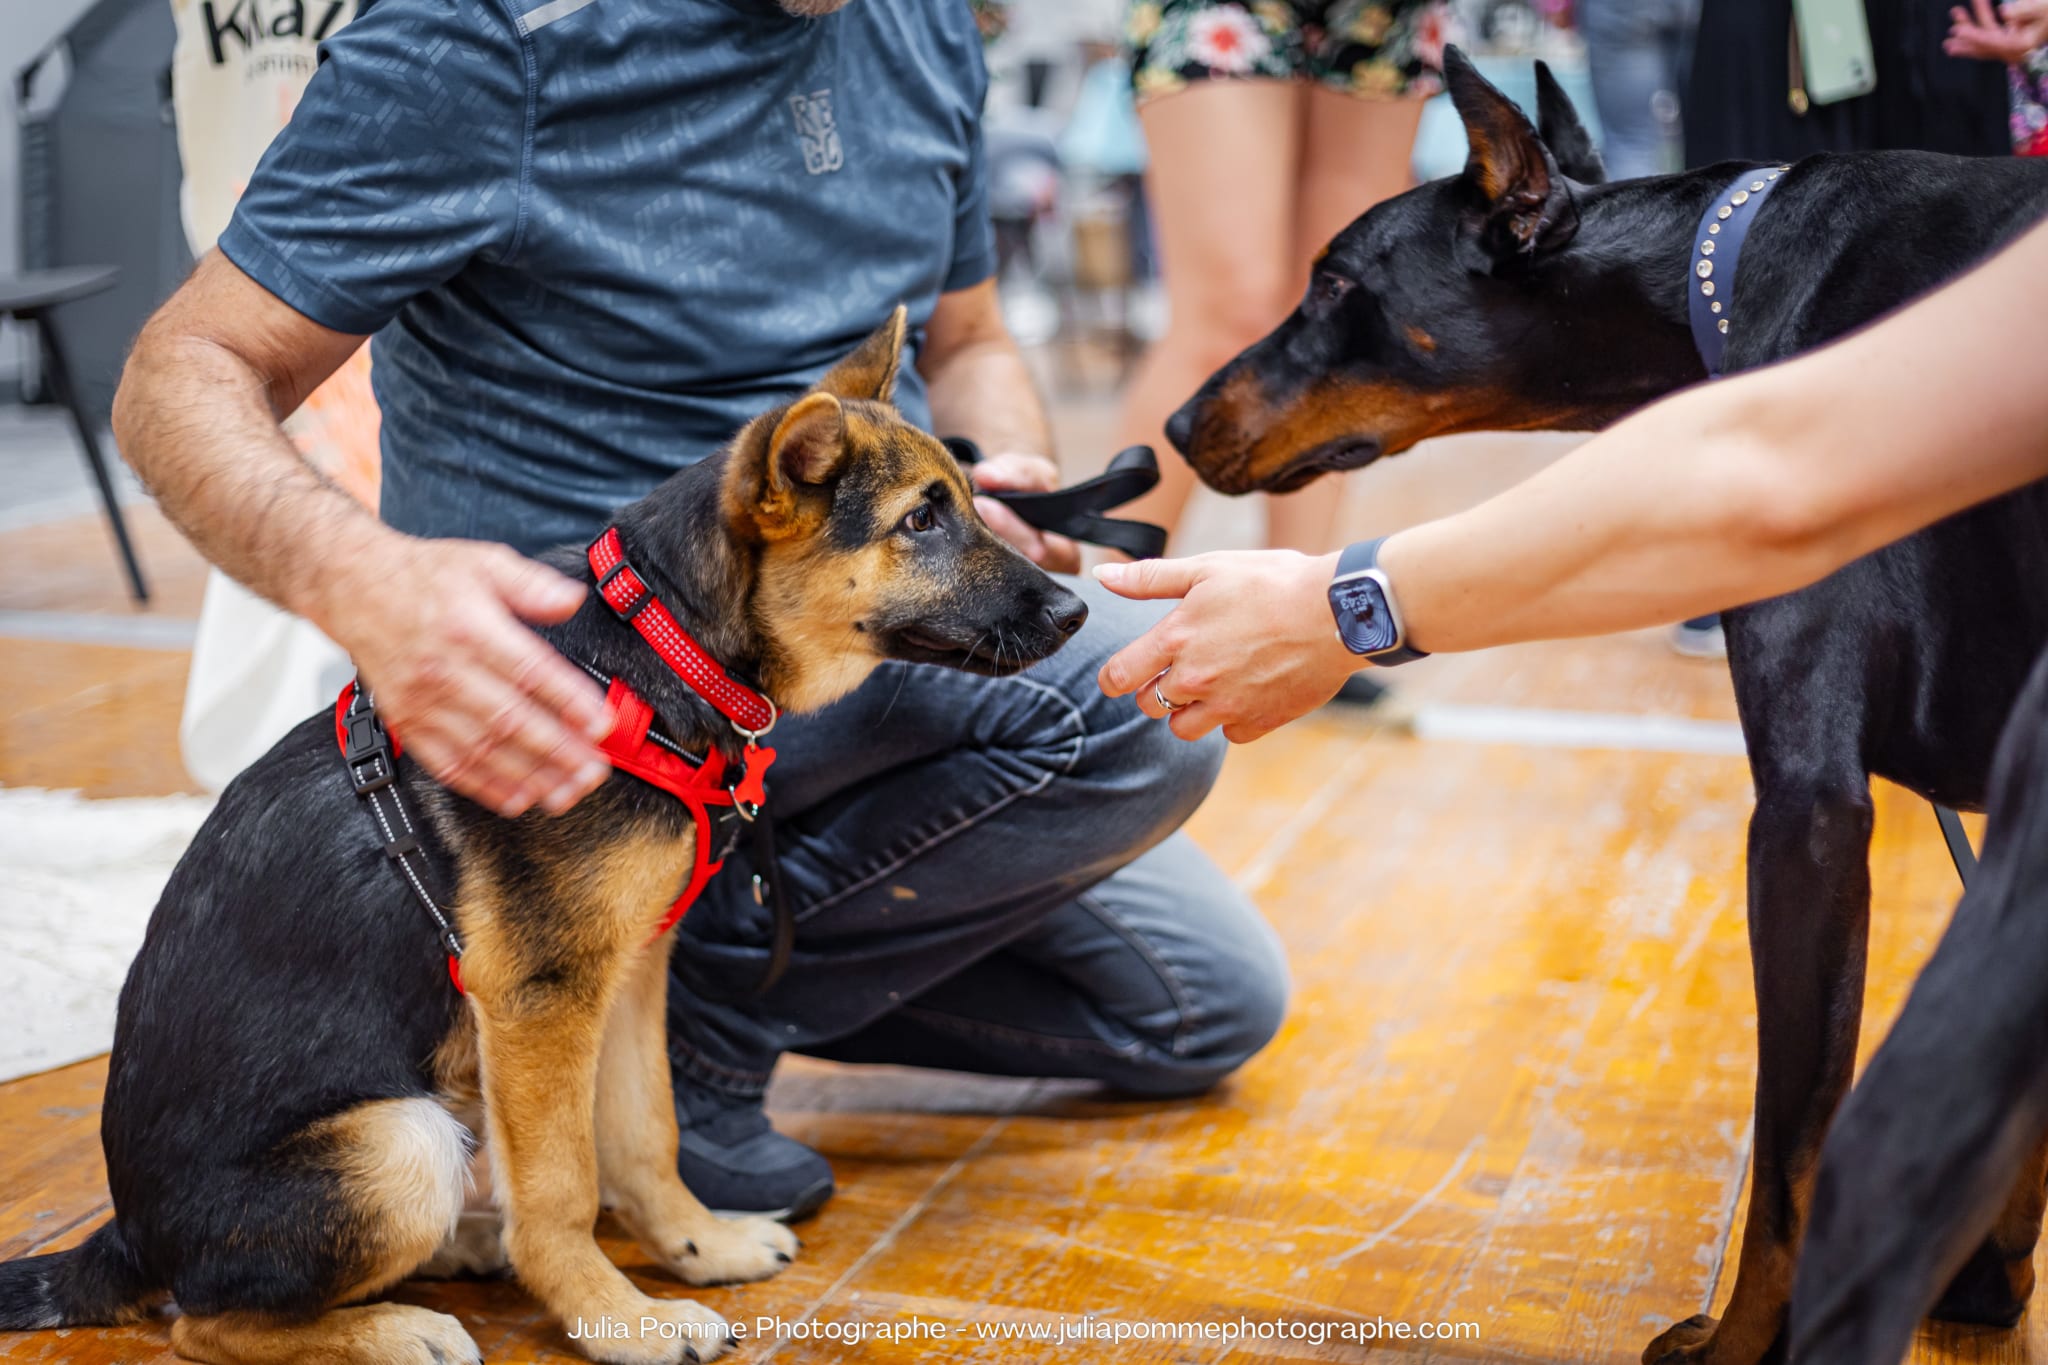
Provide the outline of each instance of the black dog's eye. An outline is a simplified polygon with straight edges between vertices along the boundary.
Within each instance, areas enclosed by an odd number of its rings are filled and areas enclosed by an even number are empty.
[[[936,517],[933,509],[929,503],[922,503],[915,508],[905,517],[903,525],[906,530],[915,533],[924,533],[932,530],[936,523]]]
[[[1332,273],[1322,272],[1316,275],[1310,286],[1310,298],[1318,304],[1332,304],[1342,299],[1355,285],[1355,281]]]

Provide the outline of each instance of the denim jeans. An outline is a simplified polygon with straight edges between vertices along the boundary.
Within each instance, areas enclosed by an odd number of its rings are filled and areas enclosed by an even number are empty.
[[[670,1052],[679,1079],[747,1098],[761,1093],[781,1052],[1002,1074],[1095,1079],[1133,1094],[1166,1095],[1198,1092],[1237,1068],[1278,1030],[1288,988],[1284,957],[1275,936],[1243,894],[1178,829],[1209,791],[1222,760],[1221,739],[1184,743],[1125,699],[1104,699],[1094,681],[1102,661],[1162,614],[1159,605],[1130,603],[1077,581],[1092,610],[1088,625],[1056,656],[1015,678],[989,679],[925,665],[885,664],[857,693],[814,715],[784,718],[769,741],[779,752],[769,783],[798,932],[789,971],[765,997],[732,1003],[705,997],[759,978],[768,954],[769,914],[754,904],[745,841],[678,929],[670,994]]]
[[[1581,0],[1577,7],[1579,29],[1585,41],[1595,102],[1603,132],[1602,153],[1610,179],[1620,180],[1680,170],[1683,156],[1679,117],[1680,92],[1684,89],[1700,0]]]

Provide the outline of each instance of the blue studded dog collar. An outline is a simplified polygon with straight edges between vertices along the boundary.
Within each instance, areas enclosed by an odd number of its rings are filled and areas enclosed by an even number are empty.
[[[1742,246],[1759,210],[1788,166],[1746,170],[1714,197],[1700,219],[1691,253],[1687,282],[1689,320],[1693,340],[1710,378],[1720,377],[1732,313],[1732,295]]]

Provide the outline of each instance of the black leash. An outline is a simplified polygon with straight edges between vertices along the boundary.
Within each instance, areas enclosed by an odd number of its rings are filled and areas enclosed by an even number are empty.
[[[782,979],[792,959],[796,930],[796,916],[788,901],[778,853],[773,820],[765,807],[758,811],[752,821],[755,872],[752,891],[757,902],[771,910],[773,926],[769,960],[760,978],[746,993],[739,995],[712,994],[710,998],[721,1003],[757,999],[765,995]]]
[[[1978,860],[1957,810],[1931,801],[1957,873],[1966,890],[1976,870]]]
[[[1031,527],[1118,551],[1134,559],[1156,558],[1165,553],[1168,531],[1150,523],[1101,515],[1151,491],[1161,479],[1155,453],[1149,446],[1132,446],[1118,453],[1103,473],[1069,487],[1049,492],[990,492],[983,494],[1006,505]],[[945,437],[942,441],[963,465],[972,466],[980,462],[984,455],[975,442],[963,437]]]

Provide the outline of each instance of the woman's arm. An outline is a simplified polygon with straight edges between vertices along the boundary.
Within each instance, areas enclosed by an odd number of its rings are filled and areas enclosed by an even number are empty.
[[[1433,653],[1650,626],[1792,591],[1914,530],[2048,473],[2048,225],[2040,226],[1972,274],[1878,324],[1801,359],[1682,392],[1618,424],[1526,482],[1471,510],[1399,533],[1384,545],[1379,561],[1394,584],[1411,644]],[[1337,645],[1324,595],[1335,560],[1264,552],[1103,567],[1102,581],[1125,596],[1186,599],[1167,619],[1104,665],[1100,683],[1110,696],[1139,690],[1141,706],[1159,712],[1148,683],[1171,664],[1168,700],[1197,703],[1173,715],[1174,731],[1190,739],[1220,725],[1232,740],[1251,740],[1323,702],[1361,661]]]

